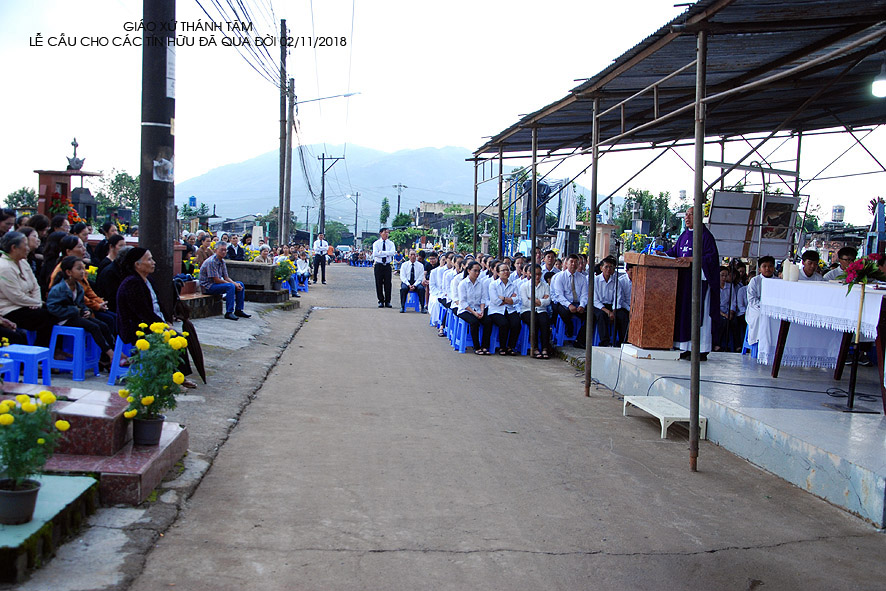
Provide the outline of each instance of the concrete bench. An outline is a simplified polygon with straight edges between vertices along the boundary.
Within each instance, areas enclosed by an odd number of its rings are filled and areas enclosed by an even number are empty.
[[[627,416],[626,409],[629,404],[646,412],[659,419],[662,428],[661,433],[661,439],[667,438],[667,430],[670,425],[676,422],[690,422],[689,409],[688,409],[662,396],[624,396],[623,416]],[[699,414],[699,433],[700,439],[706,439],[706,418]]]

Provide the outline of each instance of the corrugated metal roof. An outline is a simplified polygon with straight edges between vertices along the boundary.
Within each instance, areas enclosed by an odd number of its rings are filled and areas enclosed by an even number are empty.
[[[886,46],[886,0],[702,0],[614,61],[611,65],[578,86],[563,98],[523,118],[479,148],[474,154],[530,151],[532,126],[539,127],[539,151],[546,152],[590,147],[592,99],[599,98],[602,112],[692,62],[696,56],[696,33],[701,27],[708,31],[707,97],[776,75],[784,76],[765,85],[708,102],[706,135],[727,137],[747,133],[772,131],[817,92],[831,85],[785,128],[804,131],[848,125],[855,126],[886,123],[886,100],[873,97],[869,88],[884,61]],[[697,70],[694,66],[659,84],[659,118],[694,102]],[[688,110],[625,138],[620,143],[661,143],[693,135],[694,110]],[[652,91],[624,105],[625,131],[655,120]],[[622,113],[620,107],[600,119],[600,138],[602,143],[622,133]],[[791,73],[794,68],[827,56],[823,63]]]

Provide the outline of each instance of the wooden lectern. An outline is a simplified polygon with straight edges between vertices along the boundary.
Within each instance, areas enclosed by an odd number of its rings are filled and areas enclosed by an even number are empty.
[[[625,262],[635,265],[633,273],[629,332],[628,341],[639,348],[648,349],[673,349],[674,330],[678,268],[686,268],[690,266],[690,261],[680,261],[676,259],[627,251],[624,255]]]

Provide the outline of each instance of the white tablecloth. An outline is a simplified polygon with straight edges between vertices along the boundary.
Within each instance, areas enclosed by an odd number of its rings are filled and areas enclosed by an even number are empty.
[[[835,368],[843,332],[855,332],[861,289],[856,285],[848,295],[846,286],[824,282],[788,282],[777,279],[764,279],[762,284],[761,315],[758,331],[758,362],[771,365],[774,359],[778,333],[781,319],[792,322],[782,360],[784,366],[818,367]],[[862,320],[862,339],[869,341],[876,337],[881,301],[886,292],[869,289],[866,292]]]

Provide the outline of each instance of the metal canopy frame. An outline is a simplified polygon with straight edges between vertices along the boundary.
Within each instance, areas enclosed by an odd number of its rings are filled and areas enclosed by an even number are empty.
[[[803,133],[841,126],[851,134],[854,127],[885,123],[883,102],[871,96],[870,85],[884,60],[879,54],[886,49],[886,0],[701,0],[561,99],[527,116],[496,135],[474,152],[475,176],[478,162],[495,156],[501,165],[505,153],[531,153],[533,188],[537,180],[538,157],[557,157],[564,151],[591,155],[591,221],[588,240],[589,260],[595,261],[598,163],[601,147],[612,148],[620,144],[647,144],[648,148],[694,136],[695,156],[694,209],[701,212],[706,192],[781,132],[797,133],[797,169],[800,161],[800,142]],[[690,392],[690,470],[697,471],[701,302],[701,231],[693,235],[692,298],[692,342]],[[767,136],[705,188],[704,159],[706,137],[730,138],[764,132]],[[585,395],[589,397],[592,371],[593,316],[588,314],[585,365]],[[530,341],[534,354],[536,326],[532,317]],[[593,280],[589,285],[589,302],[593,297]],[[696,229],[702,225],[701,216],[697,216]],[[799,193],[799,175],[793,192]],[[534,251],[529,255],[535,267]],[[533,193],[533,220],[536,205]]]

